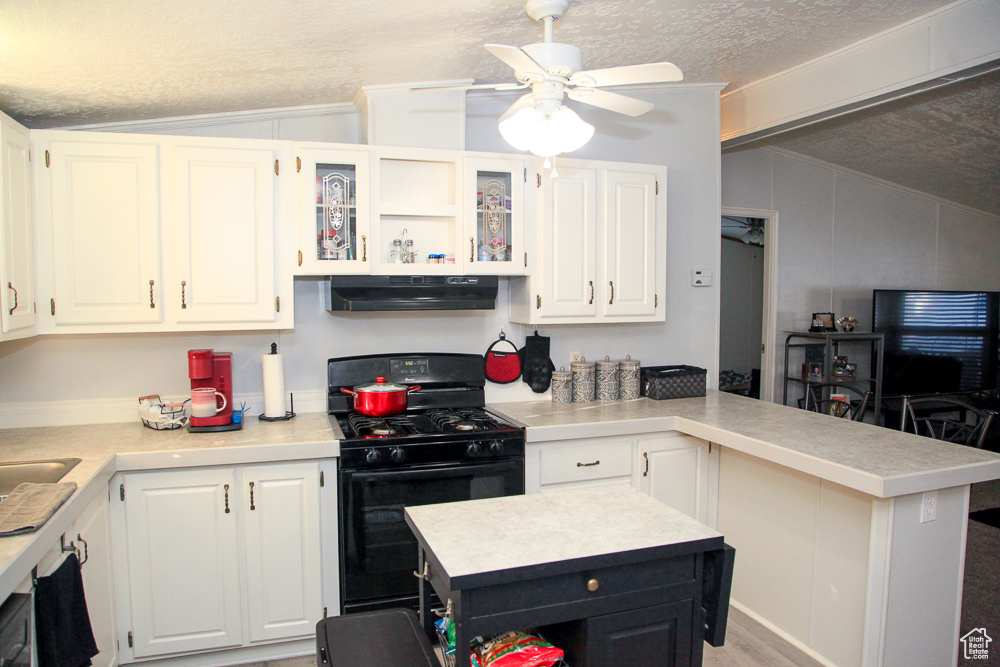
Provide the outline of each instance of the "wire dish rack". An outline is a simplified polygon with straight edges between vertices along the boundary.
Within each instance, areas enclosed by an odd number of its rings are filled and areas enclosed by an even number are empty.
[[[143,425],[154,430],[172,430],[184,427],[188,423],[190,416],[189,399],[179,403],[165,403],[161,400],[159,395],[147,395],[139,398],[139,405],[138,412]]]

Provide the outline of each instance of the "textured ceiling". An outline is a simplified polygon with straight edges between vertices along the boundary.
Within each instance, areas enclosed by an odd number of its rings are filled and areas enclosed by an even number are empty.
[[[510,71],[483,49],[484,42],[519,45],[541,41],[541,27],[525,15],[522,0],[284,0],[57,0],[4,0],[0,5],[0,108],[29,127],[45,127],[350,101],[362,85],[474,78],[479,82],[510,81]],[[670,60],[682,68],[688,82],[729,82],[733,88],[793,66],[947,4],[944,0],[575,0],[555,26],[555,39],[582,47],[587,68]]]
[[[0,109],[31,128],[41,128],[351,101],[361,86],[469,78],[492,83],[512,80],[510,70],[482,48],[488,42],[522,45],[542,40],[541,27],[526,16],[520,0],[143,0],[1,0],[0,5]],[[585,67],[595,68],[669,60],[681,67],[688,82],[729,82],[732,89],[792,67],[946,5],[950,0],[572,0],[567,14],[555,24],[555,39],[582,47]],[[995,77],[983,83],[973,83],[772,139],[770,143],[998,214],[997,153],[1000,148],[997,123],[998,85]]]
[[[1000,216],[1000,70],[916,96],[782,135],[766,143],[845,167]]]

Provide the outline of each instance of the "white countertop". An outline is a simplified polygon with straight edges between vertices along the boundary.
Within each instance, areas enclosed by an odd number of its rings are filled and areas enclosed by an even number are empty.
[[[707,397],[661,401],[645,399],[623,402],[557,405],[547,401],[490,404],[489,409],[527,427],[528,443],[676,430],[882,498],[1000,478],[1000,455],[719,392],[709,391]],[[251,417],[242,431],[190,434],[186,430],[154,431],[135,423],[29,428],[0,430],[0,462],[74,457],[83,459],[63,480],[78,483],[78,490],[42,528],[31,534],[0,538],[0,601],[12,592],[91,500],[105,491],[112,475],[121,471],[314,459],[339,456],[340,428],[324,413],[307,413],[287,422],[263,422]]]
[[[242,430],[214,433],[188,433],[185,429],[158,431],[147,428],[138,422],[91,425],[27,428],[0,430],[0,463],[65,458],[80,458],[81,462],[60,481],[77,483],[77,490],[39,530],[28,534],[0,537],[0,602],[12,592],[98,493],[106,493],[109,480],[118,471],[316,459],[339,456],[339,441],[343,436],[337,424],[324,413],[299,414],[290,421],[268,422],[248,417]]]
[[[1000,478],[1000,454],[828,416],[717,391],[709,390],[706,397],[657,401],[643,398],[631,401],[579,404],[555,404],[550,401],[490,404],[490,410],[527,427],[528,443],[675,430],[882,498],[921,492]]]
[[[523,568],[549,563],[567,561],[722,537],[720,533],[657,500],[626,485],[612,485],[572,489],[535,494],[411,507],[405,510],[413,526],[453,582],[458,577]]]

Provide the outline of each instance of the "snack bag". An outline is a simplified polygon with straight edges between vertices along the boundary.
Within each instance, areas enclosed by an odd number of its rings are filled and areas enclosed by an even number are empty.
[[[511,631],[491,636],[473,649],[472,664],[476,667],[552,667],[562,660],[564,652],[535,634],[524,631]]]

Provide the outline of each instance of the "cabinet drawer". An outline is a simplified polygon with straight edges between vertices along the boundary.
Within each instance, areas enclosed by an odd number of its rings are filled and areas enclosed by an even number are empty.
[[[557,616],[583,617],[664,601],[675,593],[689,598],[697,588],[698,571],[696,554],[665,559],[619,565],[550,576],[470,590],[471,616],[478,618],[504,615],[508,613],[530,611],[546,616],[550,612]]]
[[[546,448],[540,452],[540,485],[596,480],[618,477],[629,477],[632,472],[632,442],[627,440],[568,445],[560,447]]]

